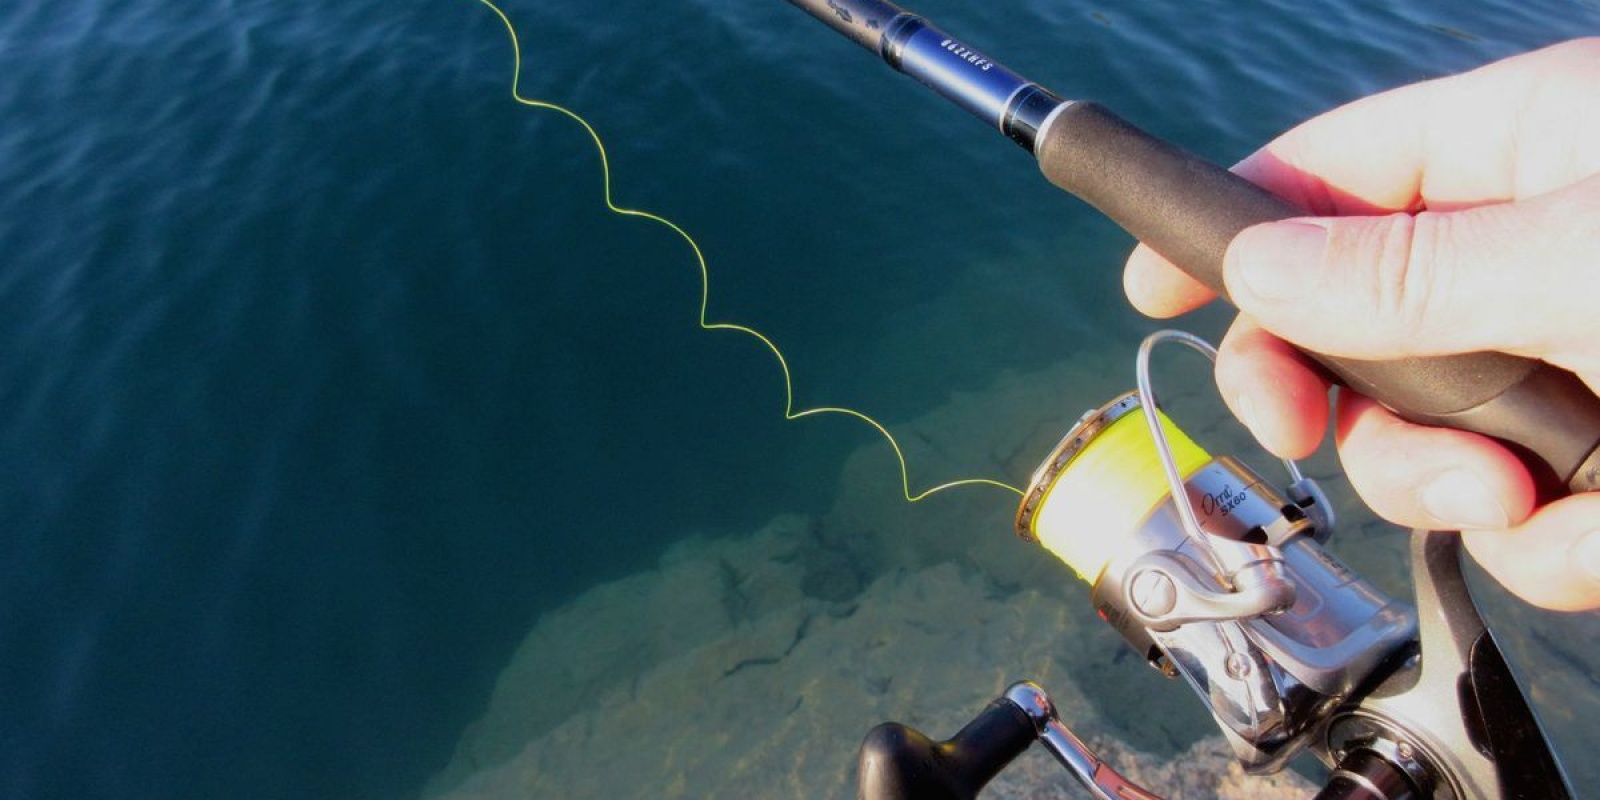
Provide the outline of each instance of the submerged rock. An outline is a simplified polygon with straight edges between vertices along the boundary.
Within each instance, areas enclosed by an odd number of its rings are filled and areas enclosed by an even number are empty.
[[[787,515],[744,539],[688,539],[670,550],[657,568],[596,588],[539,621],[498,681],[485,715],[463,735],[450,766],[431,783],[427,795],[460,798],[853,797],[855,748],[869,727],[892,718],[941,737],[950,735],[1015,680],[1035,679],[1051,693],[1067,722],[1132,777],[1173,798],[1265,798],[1309,795],[1309,785],[1292,775],[1263,780],[1240,775],[1200,707],[1182,682],[1164,680],[1126,653],[1120,639],[1091,613],[1086,588],[1049,555],[1011,534],[1015,495],[983,486],[906,504],[888,445],[874,442],[846,460],[834,509],[816,519]],[[1131,367],[1086,354],[1030,375],[1003,374],[988,393],[960,394],[920,419],[894,426],[913,466],[912,485],[927,483],[920,464],[1022,482],[1072,421],[1132,383]],[[1050,759],[1032,751],[992,785],[986,797],[1085,797]]]
[[[657,568],[593,588],[563,607],[542,616],[497,680],[485,714],[464,733],[447,768],[431,782],[425,794],[439,793],[476,771],[500,764],[571,716],[591,708],[593,700],[638,683],[642,674],[657,664],[741,630],[777,611],[794,608],[804,597],[801,585],[805,574],[796,554],[810,536],[808,521],[795,515],[778,518],[754,535],[738,540],[689,539],[670,548]]]
[[[987,575],[949,563],[922,570],[881,576],[846,607],[806,597],[666,659],[624,684],[597,691],[591,682],[575,684],[543,679],[539,691],[580,694],[581,709],[523,745],[514,755],[464,778],[447,796],[453,798],[853,797],[855,747],[867,728],[892,718],[942,736],[954,731],[1015,679],[1034,678],[1049,688],[1064,716],[1078,732],[1108,743],[1106,724],[1057,657],[1093,619],[1063,605],[1053,595],[1028,588],[1001,594]],[[1170,769],[1111,741],[1107,756],[1162,790],[1181,788],[1175,797],[1280,797],[1269,789],[1288,784],[1303,797],[1308,787],[1292,777],[1262,783],[1249,794],[1234,793],[1225,747],[1218,743],[1190,749]],[[1033,764],[1000,779],[990,794],[996,797],[1057,797],[1071,785],[1063,773]]]

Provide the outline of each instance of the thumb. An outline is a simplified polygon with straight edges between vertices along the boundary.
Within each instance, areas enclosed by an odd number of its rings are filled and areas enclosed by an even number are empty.
[[[1305,218],[1256,226],[1241,233],[1229,247],[1223,276],[1234,303],[1272,332],[1312,350],[1355,358],[1391,358],[1484,350],[1499,350],[1553,361],[1580,372],[1595,370],[1593,303],[1600,281],[1591,261],[1600,244],[1600,175],[1557,191],[1524,200],[1455,211],[1371,217]]]

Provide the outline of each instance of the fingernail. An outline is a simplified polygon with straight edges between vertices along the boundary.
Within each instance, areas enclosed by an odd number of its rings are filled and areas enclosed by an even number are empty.
[[[1503,528],[1509,526],[1509,514],[1498,499],[1476,475],[1465,469],[1452,469],[1441,474],[1424,488],[1420,498],[1425,511],[1444,527],[1455,529],[1484,529]]]
[[[1233,263],[1232,274],[1238,281],[1228,287],[1236,303],[1242,299],[1248,302],[1251,298],[1269,301],[1285,301],[1304,296],[1308,289],[1302,276],[1310,269],[1320,267],[1327,244],[1327,231],[1323,227],[1307,223],[1288,221],[1251,228],[1240,234],[1228,251],[1229,260]],[[1241,289],[1252,297],[1240,298]]]
[[[1579,567],[1592,581],[1600,582],[1600,529],[1583,535],[1574,547],[1573,555]]]

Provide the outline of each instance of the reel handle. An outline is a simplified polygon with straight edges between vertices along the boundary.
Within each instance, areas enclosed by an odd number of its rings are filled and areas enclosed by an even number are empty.
[[[858,800],[974,800],[981,788],[1037,739],[1095,800],[1162,800],[1133,783],[1105,763],[1065,726],[1045,690],[1030,681],[1016,682],[950,739],[936,743],[920,732],[898,723],[883,723],[869,732],[859,751]]]
[[[1148,134],[1094,102],[1080,101],[1064,105],[1044,121],[1034,147],[1043,173],[1053,184],[1086,201],[1192,276],[1226,298],[1222,268],[1225,251],[1236,235],[1251,225],[1305,215],[1303,211],[1234,174]],[[1540,361],[1499,353],[1479,353],[1378,362],[1309,354],[1347,386],[1377,400],[1412,422],[1478,432],[1510,444],[1532,471],[1542,493],[1548,497],[1600,489],[1600,400],[1573,374]]]
[[[1032,744],[1036,737],[1035,725],[1025,712],[1002,697],[994,701],[952,738],[938,743],[916,729],[894,722],[881,723],[870,731],[860,747],[858,761],[858,800],[974,800],[982,787]]]

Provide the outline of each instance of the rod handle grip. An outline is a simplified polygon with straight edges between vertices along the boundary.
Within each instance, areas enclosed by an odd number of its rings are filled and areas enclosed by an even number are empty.
[[[1035,151],[1044,174],[1054,185],[1090,203],[1148,246],[1227,299],[1222,270],[1226,249],[1236,235],[1251,225],[1305,215],[1303,211],[1233,173],[1148,134],[1094,102],[1075,102],[1054,113],[1040,132]],[[1410,421],[1477,432],[1503,441],[1523,458],[1546,499],[1575,492],[1600,490],[1600,399],[1574,374],[1540,361],[1496,352],[1476,353],[1385,361],[1365,361],[1309,353],[1343,384],[1377,400]]]

